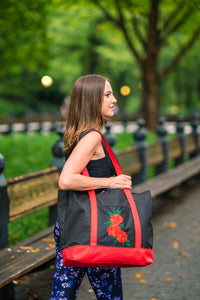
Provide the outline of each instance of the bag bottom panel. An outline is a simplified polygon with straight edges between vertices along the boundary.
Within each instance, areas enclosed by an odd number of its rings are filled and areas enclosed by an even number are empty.
[[[116,268],[139,267],[139,266],[143,267],[153,263],[153,249],[139,248],[123,248],[100,246],[77,245],[66,249],[62,250],[63,259],[63,263],[65,266],[76,267],[88,267],[111,268]]]

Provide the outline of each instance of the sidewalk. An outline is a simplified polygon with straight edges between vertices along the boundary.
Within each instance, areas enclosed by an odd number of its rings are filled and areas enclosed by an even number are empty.
[[[167,195],[154,201],[154,214],[153,218],[154,234],[154,263],[150,266],[143,268],[134,268],[122,269],[124,300],[191,300],[200,299],[200,184],[199,186],[200,178],[197,178],[185,184],[182,188],[178,188]],[[33,299],[44,300],[49,300],[53,274],[53,264],[49,268],[22,278],[16,286],[16,300],[29,300]],[[86,276],[85,277],[76,300],[95,300],[96,298]]]

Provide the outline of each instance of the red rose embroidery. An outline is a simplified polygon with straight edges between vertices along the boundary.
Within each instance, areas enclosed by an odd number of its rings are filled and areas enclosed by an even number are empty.
[[[116,237],[118,242],[124,243],[125,242],[128,240],[128,236],[126,232],[122,231],[120,232],[119,233]]]
[[[117,237],[117,235],[121,232],[121,228],[122,227],[118,226],[109,225],[107,228],[108,235],[113,237]]]
[[[123,221],[123,217],[121,215],[117,214],[113,214],[112,216],[111,214],[110,221],[112,224],[113,225],[115,226],[121,224]]]
[[[104,223],[107,227],[107,232],[110,237],[111,235],[111,240],[112,238],[114,242],[125,243],[126,246],[131,247],[130,242],[128,239],[128,234],[121,229],[125,226],[122,223],[124,219],[123,218],[120,214],[121,214],[121,211],[117,209],[118,210],[113,210],[113,212],[109,212],[110,218],[110,220]]]

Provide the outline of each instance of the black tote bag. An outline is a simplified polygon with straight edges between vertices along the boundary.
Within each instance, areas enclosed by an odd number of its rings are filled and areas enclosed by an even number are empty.
[[[64,266],[81,267],[100,267],[104,268],[145,266],[153,263],[153,230],[151,221],[152,215],[152,201],[150,191],[146,191],[142,193],[133,193],[128,189],[108,189],[96,195],[94,190],[83,192],[68,190],[58,190],[58,214],[60,233],[60,244],[62,251]],[[115,169],[117,175],[123,174],[120,166],[116,158],[104,137],[102,136],[103,141],[109,156]],[[89,177],[89,175],[86,167],[81,174]]]

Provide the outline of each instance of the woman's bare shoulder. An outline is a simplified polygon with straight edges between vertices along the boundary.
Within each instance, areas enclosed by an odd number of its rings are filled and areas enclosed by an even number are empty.
[[[98,145],[97,144],[101,143],[101,136],[99,132],[94,130],[92,131],[91,131],[84,136],[80,141],[81,143],[81,141],[85,143],[88,143],[88,145],[90,144],[94,145],[94,144]]]

